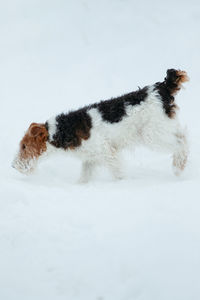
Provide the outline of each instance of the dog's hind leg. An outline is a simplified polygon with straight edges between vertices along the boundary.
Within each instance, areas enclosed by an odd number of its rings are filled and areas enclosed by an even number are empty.
[[[183,171],[185,167],[187,162],[188,150],[188,145],[186,135],[183,129],[179,125],[178,121],[169,119],[170,120],[162,124],[160,121],[160,130],[157,130],[157,128],[153,128],[151,131],[147,131],[145,136],[143,135],[144,140],[147,147],[153,150],[157,150],[162,152],[171,153],[173,157],[173,170],[175,175],[179,175]]]
[[[187,162],[188,152],[188,145],[186,136],[184,132],[180,132],[180,130],[176,135],[176,140],[177,144],[176,149],[173,154],[173,168],[174,174],[178,176],[183,171],[185,167]]]

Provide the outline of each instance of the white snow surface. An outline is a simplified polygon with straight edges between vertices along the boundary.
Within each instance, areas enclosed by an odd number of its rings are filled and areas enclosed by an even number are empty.
[[[199,57],[200,51],[200,0],[139,1],[105,0],[58,0],[8,0],[0,2],[0,117],[0,291],[1,300],[178,300],[196,300],[200,299],[200,158],[200,106],[199,91],[200,69]],[[11,168],[11,163],[24,132],[31,122],[43,122],[51,116],[94,102],[122,94],[163,79],[168,68],[186,69],[191,80],[177,96],[177,102],[180,107],[180,121],[187,128],[190,145],[190,154],[187,168],[179,179],[172,174],[170,157],[142,149],[124,151],[125,180],[115,182],[106,170],[98,169],[93,180],[85,185],[77,185],[81,162],[68,155],[57,154],[42,161],[35,173],[30,176],[21,175]]]

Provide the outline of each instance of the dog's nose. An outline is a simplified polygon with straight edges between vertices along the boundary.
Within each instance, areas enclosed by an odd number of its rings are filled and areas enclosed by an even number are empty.
[[[11,166],[13,166],[11,167],[15,169],[14,163],[13,162]]]

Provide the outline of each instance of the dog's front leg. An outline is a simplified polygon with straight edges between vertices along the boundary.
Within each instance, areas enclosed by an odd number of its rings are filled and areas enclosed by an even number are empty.
[[[84,161],[82,164],[82,168],[80,178],[78,182],[79,183],[87,183],[91,178],[92,177],[95,165],[95,163],[90,161]]]

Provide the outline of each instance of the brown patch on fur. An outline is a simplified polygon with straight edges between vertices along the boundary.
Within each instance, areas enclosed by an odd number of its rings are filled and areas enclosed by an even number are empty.
[[[86,128],[82,129],[77,129],[76,131],[76,135],[73,140],[71,144],[67,147],[71,150],[73,150],[77,147],[81,145],[82,140],[86,140],[89,139],[90,135],[90,130],[88,126],[86,131]]]
[[[189,81],[189,78],[186,72],[185,71],[177,70],[176,73],[176,77],[177,77],[175,81],[176,87],[175,86],[172,92],[172,94],[176,94],[182,87],[182,84],[185,82]]]
[[[168,117],[172,119],[176,117],[176,112],[179,108],[177,104],[171,104],[169,114],[168,112]]]
[[[45,124],[32,123],[20,143],[20,158],[25,160],[27,159],[36,158],[40,156],[47,148],[46,143],[48,136],[48,132],[45,126]]]
[[[86,128],[88,129],[84,131],[80,129],[79,128],[76,132],[78,138],[79,137],[81,139],[87,140],[90,136],[89,132],[89,128]]]
[[[186,72],[185,71],[177,70],[176,73],[176,78],[174,82],[174,87],[171,92],[172,95],[176,95],[177,92],[182,88],[182,84],[190,80]],[[169,114],[168,113],[169,118],[175,118],[176,114],[176,110],[180,108],[174,103],[174,97],[173,100],[171,102]]]

